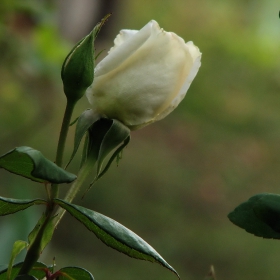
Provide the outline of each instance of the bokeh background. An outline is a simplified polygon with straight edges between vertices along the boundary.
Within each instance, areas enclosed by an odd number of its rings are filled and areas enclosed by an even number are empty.
[[[167,118],[143,129],[132,133],[132,141],[126,149],[118,167],[114,164],[106,176],[95,185],[83,200],[78,196],[76,202],[113,218],[137,233],[154,247],[179,273],[183,279],[193,280],[204,279],[210,265],[214,265],[218,279],[279,280],[280,241],[262,239],[249,234],[233,225],[227,218],[227,214],[252,195],[263,192],[279,192],[280,172],[280,68],[279,3],[275,0],[223,0],[100,0],[20,1],[0,0],[0,149],[1,155],[16,146],[26,145],[41,150],[50,160],[55,158],[56,145],[65,104],[65,100],[60,79],[60,68],[64,58],[75,42],[87,34],[102,17],[109,12],[114,13],[98,37],[96,48],[106,54],[120,29],[139,29],[152,19],[156,19],[165,30],[177,33],[187,41],[192,40],[203,52],[201,68],[181,105]],[[58,267],[73,265],[81,266],[91,271],[96,279],[157,279],[168,280],[177,278],[159,265],[129,258],[107,247],[70,216],[66,216],[56,231],[52,242],[43,254],[41,260],[51,264],[54,256]],[[35,207],[12,216],[2,217],[0,221],[0,264],[7,264],[13,242],[17,239],[26,240],[28,233],[34,226],[43,209]],[[23,198],[38,197],[46,195],[42,186],[0,170],[0,196]],[[78,105],[75,111],[75,117],[90,106],[85,97]],[[73,127],[67,149],[68,157],[71,151]],[[69,169],[75,173],[78,159]],[[62,194],[69,187],[63,186]]]

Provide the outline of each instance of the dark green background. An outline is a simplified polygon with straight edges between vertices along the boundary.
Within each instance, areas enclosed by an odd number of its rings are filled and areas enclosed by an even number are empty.
[[[82,201],[82,191],[75,202],[114,218],[138,234],[154,247],[178,272],[184,280],[203,279],[212,263],[215,267],[218,279],[279,280],[280,241],[262,239],[249,234],[230,223],[227,214],[252,195],[262,192],[279,192],[280,169],[280,126],[279,31],[280,21],[278,17],[279,7],[277,1],[159,0],[117,0],[111,10],[113,14],[97,41],[97,51],[104,49],[103,57],[113,44],[113,39],[121,28],[138,29],[154,18],[165,30],[175,32],[187,41],[192,40],[202,51],[202,66],[186,97],[176,110],[164,120],[132,133],[132,141],[126,149],[118,167],[114,164],[105,177],[96,184]],[[63,59],[74,44],[57,24],[57,20],[67,16],[67,1],[17,1],[1,0],[0,8],[0,154],[5,153],[16,146],[27,145],[39,150],[52,161],[55,157],[56,145],[65,103],[59,76]],[[167,280],[176,278],[173,274],[158,265],[131,259],[108,248],[67,215],[55,233],[54,239],[43,255],[41,260],[50,263],[56,258],[57,267],[76,265],[85,267],[98,279],[158,279]],[[43,210],[39,205],[24,212],[0,219],[0,263],[7,263],[13,242],[17,239],[25,239]],[[0,170],[0,196],[21,198],[34,198],[45,195],[43,186]],[[75,110],[75,117],[90,106],[84,97]],[[78,161],[70,165],[69,171],[75,172]],[[72,139],[66,149],[69,157],[71,152]],[[91,20],[93,24],[100,20],[97,16]],[[65,19],[71,29],[71,17]],[[85,34],[81,31],[78,40]]]

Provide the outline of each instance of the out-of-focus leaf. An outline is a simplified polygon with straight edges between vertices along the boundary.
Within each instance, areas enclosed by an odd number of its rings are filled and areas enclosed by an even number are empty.
[[[16,277],[15,280],[36,280],[38,279],[33,276],[29,275],[20,275]]]
[[[60,199],[55,199],[55,203],[56,203],[67,211],[91,231],[103,242],[110,247],[133,258],[155,262],[160,264],[174,273],[179,277],[178,273],[159,255],[159,253],[146,242],[141,238],[133,232],[117,222],[112,219],[101,214],[80,206],[69,203]]]
[[[77,267],[65,267],[56,272],[55,274],[59,275],[57,279],[60,280],[70,280],[68,279],[77,280],[94,280],[94,278],[91,273],[83,268]]]
[[[11,256],[8,267],[7,274],[7,280],[9,280],[11,279],[11,275],[13,264],[14,261],[17,255],[24,249],[28,247],[28,243],[24,241],[20,240],[18,240],[14,243]]]
[[[47,266],[44,264],[40,262],[36,262],[34,266],[31,270],[29,274],[39,279],[43,279],[45,277],[45,273],[47,270]],[[22,266],[23,262],[21,262],[16,264],[12,267],[11,274],[11,280],[15,279],[15,278],[18,274]],[[0,271],[0,280],[7,280],[7,268]]]
[[[214,268],[215,267],[211,265],[210,269],[207,275],[204,279],[205,280],[216,280],[216,276]]]
[[[2,216],[14,213],[25,209],[36,204],[45,204],[46,202],[45,200],[39,199],[32,200],[26,199],[16,199],[0,197],[0,216]]]
[[[232,211],[228,216],[231,222],[240,227],[244,229],[248,232],[260,237],[267,238],[280,239],[280,195],[267,193],[261,193],[263,194],[258,194],[252,197],[247,201],[241,204]]]
[[[34,181],[44,183],[48,183],[48,182],[57,184],[64,183],[70,183],[76,179],[76,175],[70,173],[59,167],[54,163],[43,156],[41,152],[29,147],[23,146],[14,149],[5,154],[0,157],[0,168],[3,168],[12,173],[25,177]]]

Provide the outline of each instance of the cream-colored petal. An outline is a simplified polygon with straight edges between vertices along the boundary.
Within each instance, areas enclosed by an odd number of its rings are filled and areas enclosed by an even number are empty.
[[[122,42],[121,44],[122,48],[118,46],[111,52],[100,62],[97,65],[95,69],[95,77],[97,77],[105,74],[111,71],[117,67],[121,64],[131,56],[149,37],[151,33],[151,30],[152,22],[150,22],[146,25],[140,30],[132,35],[128,36],[127,40],[117,40]],[[119,41],[118,44],[120,43]]]
[[[133,36],[138,32],[140,31],[136,30],[121,30],[120,32],[115,39],[114,42],[115,45],[109,50],[108,54],[115,50],[119,47],[126,41]]]
[[[157,28],[154,33],[139,49],[117,68],[105,75],[96,77],[93,87],[93,91],[98,99],[99,110],[106,111],[105,114],[111,117],[118,114],[126,124],[133,125],[140,123],[145,122],[154,117],[155,111],[159,110],[159,108],[166,100],[169,94],[172,94],[174,83],[176,84],[178,67],[184,57],[179,58],[179,63],[169,62],[168,56],[165,58],[166,53],[168,53],[172,47],[172,42],[169,38],[170,35]],[[114,91],[110,96],[110,100],[107,100],[105,92],[112,91],[111,85],[114,85]],[[173,52],[180,56],[176,47]],[[97,90],[102,88],[103,94]],[[112,103],[109,106],[108,102]]]
[[[155,121],[162,119],[165,117],[175,109],[183,99],[185,96],[193,80],[198,72],[199,69],[201,65],[201,55],[202,55],[199,50],[198,47],[195,46],[192,41],[190,41],[185,45],[188,47],[189,51],[190,54],[193,59],[193,64],[186,77],[185,81],[180,90],[178,94],[172,101],[168,107],[162,112],[158,115],[156,116]]]
[[[138,32],[134,30],[130,31],[124,30],[115,38],[115,45],[110,51],[107,57],[98,64],[95,70],[95,79],[91,89],[86,93],[92,105],[94,110],[98,113],[106,115],[109,118],[116,118],[132,129],[137,129],[162,118],[172,111],[178,105],[185,95],[190,84],[197,72],[200,65],[200,60],[201,54],[196,46],[191,42],[185,43],[182,38],[171,32],[166,32],[160,28],[156,21],[151,21]]]

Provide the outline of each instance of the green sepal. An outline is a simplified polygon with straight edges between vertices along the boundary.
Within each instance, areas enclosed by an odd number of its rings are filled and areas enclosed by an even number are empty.
[[[106,133],[101,143],[98,155],[97,168],[97,177],[100,177],[102,166],[107,155],[122,143],[126,144],[121,146],[121,150],[118,150],[116,156],[114,153],[113,155],[114,159],[119,152],[129,143],[130,137],[130,132],[129,128],[124,125],[120,122],[114,119],[113,118],[110,128]],[[112,160],[109,160],[111,164]],[[109,168],[107,166],[106,170]]]
[[[52,220],[55,218],[53,216],[50,221],[47,224],[43,232],[42,236],[40,240],[40,246],[39,250],[42,252],[48,243],[51,241],[53,233],[55,228],[53,222],[52,224]],[[28,237],[28,241],[30,245],[30,247],[35,240],[39,232],[47,217],[46,216],[44,212],[41,217],[37,223],[34,228],[30,233]]]
[[[76,280],[94,280],[94,278],[90,272],[83,268],[77,267],[66,267],[62,268],[54,274],[59,276],[56,278],[59,280],[67,280],[71,279]]]
[[[74,143],[74,148],[67,167],[74,157],[78,149],[82,139],[86,133],[86,138],[84,144],[81,163],[80,167],[87,163],[88,170],[92,170],[93,177],[93,181],[91,185],[107,172],[114,159],[118,158],[122,151],[128,144],[130,140],[130,129],[117,120],[113,119],[102,118],[90,109],[88,109],[81,114],[77,122]],[[111,152],[111,155],[105,165],[105,159]]]
[[[48,203],[44,200],[40,199],[31,200],[29,199],[17,199],[0,197],[0,216],[9,215],[7,214],[12,214],[25,209],[31,206],[38,204],[44,204]]]
[[[87,88],[92,84],[94,77],[94,66],[95,62],[94,53],[94,42],[101,28],[108,19],[109,15],[106,15],[94,28],[89,34],[77,43],[67,56],[62,66],[61,75],[64,87],[64,91],[68,101],[72,103],[76,103],[84,94]]]
[[[7,271],[7,280],[11,280],[11,275],[13,264],[14,261],[16,257],[23,249],[27,248],[29,244],[27,242],[20,240],[16,240],[13,246],[13,247],[10,260],[9,263]]]
[[[129,128],[117,120],[111,119],[101,118],[92,125],[88,131],[88,141],[85,161],[91,162],[92,166],[96,165],[96,173],[94,177],[94,182],[106,173],[114,159],[119,155],[124,148],[129,143],[130,139],[130,132]],[[107,163],[103,169],[102,168],[104,164],[106,156],[113,152]]]
[[[86,133],[84,141],[84,145],[83,146],[81,159],[80,164],[80,169],[81,169],[85,162],[87,158],[87,150],[89,141],[89,137],[88,133]]]
[[[76,179],[76,175],[70,173],[59,167],[54,163],[43,156],[41,152],[30,147],[22,146],[23,147],[18,147],[1,156],[0,159],[0,168],[3,168],[10,172],[27,178],[37,182],[44,183],[52,183],[56,184],[65,183],[70,183]]]
[[[179,279],[179,276],[175,269],[168,264],[150,245],[137,235],[133,232],[114,220],[101,214],[80,206],[69,203],[60,199],[54,199],[54,202],[63,208],[79,221],[89,230],[95,234],[100,240],[108,246],[112,248],[133,258],[159,263],[160,264],[171,271],[176,274]]]
[[[48,269],[46,265],[40,262],[36,262],[33,267],[30,271],[29,273],[30,275],[28,276],[32,276],[36,278],[30,278],[33,279],[43,279],[45,276],[45,274]],[[9,279],[13,280],[16,278],[22,266],[23,262],[16,263],[18,264],[13,265],[11,272],[11,278]],[[7,268],[6,268],[2,270],[0,272],[0,280],[7,280]],[[21,279],[25,279],[23,278],[18,278]]]
[[[127,146],[130,141],[130,134],[123,142],[123,144],[118,147],[112,155],[108,161],[103,169],[99,171],[92,184],[104,175],[108,170],[112,162],[116,159],[117,159],[117,165],[121,158],[121,154],[123,149]]]
[[[241,204],[232,211],[228,216],[231,222],[240,227],[244,229],[248,232],[255,235],[260,237],[267,238],[280,239],[280,195],[268,193],[261,193],[263,194],[258,194],[252,197],[247,201]]]
[[[66,167],[70,164],[76,153],[78,149],[82,139],[88,130],[92,125],[94,123],[99,119],[100,119],[100,116],[94,113],[92,109],[87,109],[81,114],[77,120],[75,133],[74,142],[74,148],[72,154],[68,163],[66,166]]]

